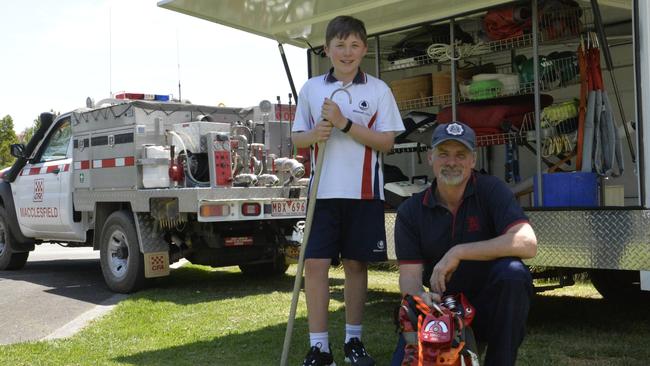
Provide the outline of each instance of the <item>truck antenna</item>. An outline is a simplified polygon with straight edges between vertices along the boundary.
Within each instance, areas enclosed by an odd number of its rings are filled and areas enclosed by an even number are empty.
[[[177,68],[178,80],[178,84],[179,102],[182,102],[181,87],[181,82],[180,65],[180,61],[179,40],[179,36],[178,27],[176,30],[177,51]]]
[[[113,96],[112,89],[112,9],[109,5],[109,96],[111,97]]]

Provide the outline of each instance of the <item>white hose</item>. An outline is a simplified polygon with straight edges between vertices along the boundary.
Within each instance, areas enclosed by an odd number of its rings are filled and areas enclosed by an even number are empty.
[[[168,133],[176,137],[180,142],[182,146],[186,156],[186,165],[185,170],[186,170],[189,177],[194,181],[198,183],[200,183],[192,174],[189,165],[189,158],[188,151],[182,138],[179,134],[173,131],[169,130],[167,130]]]
[[[435,43],[430,45],[427,49],[427,55],[433,60],[440,62],[451,60],[458,60],[464,57],[479,55],[489,53],[491,48],[482,42],[475,44],[465,44],[457,41],[455,47],[458,56],[453,58],[451,45],[442,43]]]

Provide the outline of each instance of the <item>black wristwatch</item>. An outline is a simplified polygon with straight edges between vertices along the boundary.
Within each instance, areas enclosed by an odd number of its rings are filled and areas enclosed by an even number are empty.
[[[353,122],[349,119],[347,119],[347,123],[345,127],[340,130],[340,131],[344,133],[349,133],[347,132],[351,129]]]

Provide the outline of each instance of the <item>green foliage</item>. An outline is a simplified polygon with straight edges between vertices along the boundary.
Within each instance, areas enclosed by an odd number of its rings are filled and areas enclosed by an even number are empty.
[[[25,128],[21,134],[20,139],[20,143],[26,144],[30,141],[33,136],[35,132],[39,128],[41,123],[40,119],[40,115],[33,120],[32,126]],[[59,116],[61,112],[56,112],[52,109],[50,109],[50,112],[54,114],[55,118]]]
[[[26,145],[31,139],[35,132],[40,126],[40,115],[34,119],[32,126],[26,128],[21,135],[21,137],[20,142]]]
[[[15,158],[11,156],[10,151],[10,145],[18,142],[18,140],[14,130],[13,118],[9,115],[7,115],[0,120],[0,168],[4,168],[13,164]]]

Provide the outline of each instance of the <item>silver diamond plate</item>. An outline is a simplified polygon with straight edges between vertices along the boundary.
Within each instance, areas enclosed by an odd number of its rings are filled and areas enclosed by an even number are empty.
[[[538,239],[538,253],[536,257],[525,262],[531,265],[565,267],[615,269],[644,270],[650,269],[650,210],[584,210],[582,211],[533,211],[527,212]]]
[[[396,218],[396,212],[386,212],[385,215],[385,222],[387,245],[387,255],[389,260],[396,260],[395,248],[394,239],[394,230]]]
[[[650,270],[650,210],[584,210],[582,211],[531,211],[527,212],[538,239],[538,252],[536,257],[525,262],[530,265],[560,267],[615,269],[642,270]],[[385,213],[389,259],[396,260],[394,248],[394,228],[396,213]]]
[[[148,213],[135,213],[135,217],[136,229],[141,249],[143,253],[160,252],[167,252],[169,249],[168,243],[164,240],[164,232],[158,228],[156,220]]]

